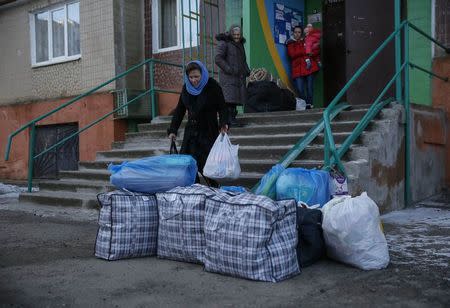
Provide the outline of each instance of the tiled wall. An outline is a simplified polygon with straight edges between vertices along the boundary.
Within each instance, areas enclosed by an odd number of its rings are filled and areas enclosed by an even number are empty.
[[[111,0],[80,0],[80,31],[81,59],[69,62],[41,67],[31,68],[31,62],[29,12],[57,3],[65,3],[60,1],[45,0],[29,1],[25,4],[6,9],[0,11],[0,41],[2,41],[0,63],[0,104],[4,104],[71,96],[79,94],[110,78],[115,75],[114,50],[113,6]],[[115,85],[110,85],[103,90],[112,89]]]

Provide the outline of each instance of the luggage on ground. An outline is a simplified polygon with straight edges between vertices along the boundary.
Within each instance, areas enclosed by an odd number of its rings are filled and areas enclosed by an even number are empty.
[[[317,209],[311,209],[299,206],[297,208],[297,219],[298,237],[297,256],[300,267],[306,267],[311,265],[322,258],[326,254],[326,250],[322,228],[322,212]]]
[[[277,195],[276,190],[276,186],[277,180],[281,173],[286,169],[283,165],[279,164],[276,164],[264,175],[260,181],[258,186],[253,190],[255,194],[267,196],[273,199],[276,199]]]
[[[95,256],[107,260],[113,260],[136,257],[151,256],[156,254],[157,244],[158,220],[158,214],[155,196],[147,194],[133,193],[121,191],[114,191],[112,192],[99,194],[97,198],[101,206],[98,223],[99,227],[97,234],[95,249]]]
[[[158,257],[181,261],[196,263],[204,263],[205,243],[204,221],[205,219],[205,205],[206,195],[214,195],[218,190],[198,184],[188,187],[178,187],[165,193],[158,193],[156,196],[158,205],[159,215],[158,250]]]
[[[248,193],[242,193],[234,196],[227,193],[220,193],[207,197],[206,203],[205,229],[206,241],[205,267],[207,271],[220,273],[248,279],[275,282],[283,280],[293,276],[300,272],[297,260],[296,248],[297,244],[296,215],[296,201],[288,200],[276,202],[267,197]]]
[[[386,240],[381,228],[380,222],[379,209],[373,200],[368,197],[365,191],[359,196],[352,198],[349,196],[337,197],[333,199],[322,208],[323,214],[323,229],[325,241],[327,248],[327,253],[329,257],[365,270],[380,269],[387,267],[389,263],[389,254]]]
[[[329,173],[322,170],[312,170],[300,168],[288,168],[279,175],[276,184],[276,188],[277,200],[293,198],[298,201],[301,201],[305,203],[309,206],[317,205],[322,206],[330,200],[329,183]]]
[[[129,162],[124,162],[119,165],[109,165],[108,169],[111,173],[110,181],[114,186],[132,191],[150,193],[163,192],[178,186],[188,186],[194,184],[197,173],[197,165],[195,159],[188,155],[163,155],[159,156],[149,157]]]

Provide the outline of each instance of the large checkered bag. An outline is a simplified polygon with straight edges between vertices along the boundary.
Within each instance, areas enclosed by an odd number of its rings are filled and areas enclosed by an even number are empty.
[[[206,205],[205,228],[206,243],[205,262],[205,270],[255,280],[277,282],[288,278],[300,273],[297,258],[296,249],[298,238],[296,220],[296,204],[295,200],[274,201],[268,197],[247,193],[243,193],[235,196],[220,194],[207,198]]]
[[[158,257],[181,261],[204,264],[204,255],[206,247],[204,229],[205,205],[206,197],[210,196],[220,196],[224,197],[227,193],[221,190],[198,184],[185,187],[177,187],[167,192],[156,194],[159,214],[158,249],[157,251]]]
[[[99,227],[96,240],[95,251],[95,256],[102,259],[111,260],[155,255],[157,247],[158,215],[156,199],[154,195],[128,192],[117,190],[112,192],[99,194],[97,197],[101,206],[98,223]]]

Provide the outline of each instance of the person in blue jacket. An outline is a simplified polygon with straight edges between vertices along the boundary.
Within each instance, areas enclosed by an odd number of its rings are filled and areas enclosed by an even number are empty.
[[[197,162],[199,172],[203,175],[203,169],[210,151],[219,133],[226,133],[228,130],[228,115],[223,93],[222,89],[216,80],[210,77],[206,68],[202,62],[198,61],[190,61],[186,67],[184,77],[185,84],[183,86],[178,103],[173,113],[173,117],[168,131],[168,135],[171,140],[176,140],[178,130],[186,112],[188,117],[180,152],[182,154],[190,154]],[[218,187],[218,183],[211,179],[205,178],[211,186]],[[199,182],[198,175],[196,182]]]

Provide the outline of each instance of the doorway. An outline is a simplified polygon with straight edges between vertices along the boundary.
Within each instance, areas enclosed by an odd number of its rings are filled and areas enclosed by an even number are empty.
[[[79,137],[77,136],[70,139],[62,145],[37,158],[34,163],[33,178],[42,178],[53,179],[58,178],[59,171],[74,170],[78,170],[79,152]],[[71,123],[69,124],[48,125],[36,127],[36,138],[34,151],[35,155],[38,154],[64,138],[78,131],[78,123]]]

